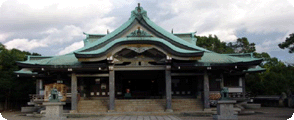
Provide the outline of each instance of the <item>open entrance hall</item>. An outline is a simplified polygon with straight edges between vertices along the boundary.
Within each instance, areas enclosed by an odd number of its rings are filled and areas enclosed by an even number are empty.
[[[116,77],[115,83],[116,93],[122,92],[120,93],[123,93],[119,95],[117,94],[116,98],[123,99],[121,98],[130,99],[152,99],[156,98],[158,99],[163,97],[164,95],[165,87],[165,75],[164,71],[118,71],[116,72],[115,73],[115,79]]]

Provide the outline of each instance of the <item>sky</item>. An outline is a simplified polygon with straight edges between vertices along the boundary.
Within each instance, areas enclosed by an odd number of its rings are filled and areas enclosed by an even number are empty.
[[[142,7],[146,10],[149,18],[167,31],[173,29],[174,33],[180,33],[193,32],[197,31],[196,35],[204,36],[213,35],[217,35],[221,41],[228,42],[234,42],[238,38],[243,37],[247,37],[250,42],[254,42],[256,45],[257,52],[268,52],[272,57],[276,57],[284,62],[289,63],[294,63],[294,54],[289,54],[287,49],[283,50],[278,47],[278,44],[284,41],[289,34],[294,33],[294,0],[217,0],[164,0],[160,1],[144,0],[91,0],[75,1],[53,0],[42,1],[38,0],[0,0],[0,42],[5,45],[8,49],[16,48],[22,50],[39,53],[45,56],[52,56],[66,54],[79,48],[83,47],[83,40],[86,36],[82,33],[107,34],[107,29],[111,32],[117,28],[129,19],[132,10],[140,3]]]

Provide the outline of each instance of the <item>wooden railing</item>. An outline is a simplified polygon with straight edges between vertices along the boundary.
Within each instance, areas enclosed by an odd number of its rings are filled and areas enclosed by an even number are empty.
[[[30,100],[32,102],[43,102],[44,100],[44,95],[34,94],[29,94]]]

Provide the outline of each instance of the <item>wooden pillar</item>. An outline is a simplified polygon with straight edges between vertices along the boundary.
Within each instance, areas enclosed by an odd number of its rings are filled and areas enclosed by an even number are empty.
[[[171,86],[172,88],[171,83],[171,66],[166,66],[165,74],[165,78],[166,82],[165,81],[166,85],[166,111],[169,112],[173,112],[172,107],[172,97],[171,93],[172,89]]]
[[[109,112],[113,112],[115,108],[115,71],[113,70],[113,66],[110,66],[109,69]]]
[[[207,72],[207,70],[205,70],[204,73],[204,83],[203,81],[204,87],[204,109],[209,109],[210,108],[209,95],[209,80]]]
[[[41,79],[37,79],[36,82],[36,93],[37,95],[41,95],[41,90],[43,90],[43,80]]]
[[[239,87],[242,87],[243,81],[242,82],[242,77],[239,77]]]
[[[40,86],[39,87],[40,90],[44,90],[43,87],[43,80],[41,79],[39,79]]]
[[[243,98],[245,98],[246,91],[245,88],[245,78],[243,77],[241,77],[242,81],[242,90]]]
[[[36,81],[36,94],[39,95],[40,93],[40,80],[38,78]]]
[[[221,77],[220,86],[221,90],[224,86],[224,78],[222,72],[221,75],[220,74]]]
[[[77,110],[77,101],[78,103],[77,98],[77,78],[75,73],[72,73],[71,76],[71,110]]]

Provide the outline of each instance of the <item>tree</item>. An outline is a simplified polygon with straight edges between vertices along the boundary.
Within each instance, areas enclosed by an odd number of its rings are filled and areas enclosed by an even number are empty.
[[[282,49],[288,48],[289,49],[289,53],[293,53],[294,51],[294,33],[293,33],[289,35],[291,37],[287,37],[285,41],[277,45]]]
[[[237,43],[231,43],[231,42],[227,45],[230,47],[237,53],[252,53],[256,51],[255,47],[255,43],[249,43],[248,39],[245,37],[241,37],[243,38],[238,38],[236,42]]]
[[[16,105],[14,101],[20,101],[24,98],[28,98],[28,92],[32,93],[34,91],[35,81],[30,78],[16,78],[16,75],[12,72],[19,70],[18,65],[17,67],[16,61],[22,61],[26,59],[26,55],[31,55],[31,53],[26,51],[21,51],[17,49],[13,49],[9,50],[2,44],[0,43],[0,93],[0,102],[5,102],[5,104],[4,108],[7,109],[12,105]]]
[[[209,50],[219,53],[232,53],[235,51],[232,48],[228,47],[226,42],[221,42],[217,36],[215,34],[214,36],[210,35],[208,37],[206,36],[196,36],[197,40],[196,44],[197,46],[202,47]]]

